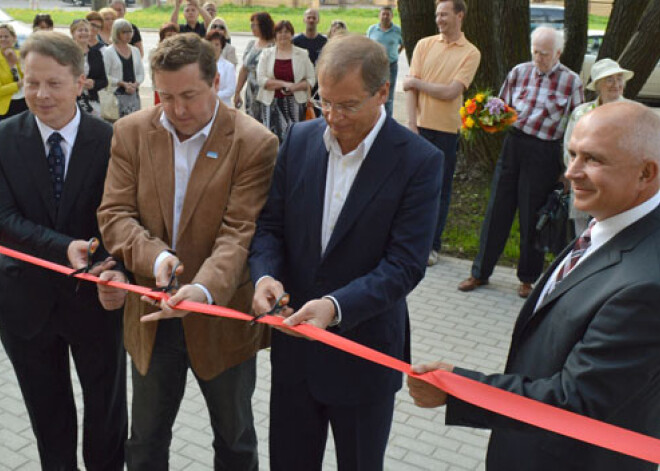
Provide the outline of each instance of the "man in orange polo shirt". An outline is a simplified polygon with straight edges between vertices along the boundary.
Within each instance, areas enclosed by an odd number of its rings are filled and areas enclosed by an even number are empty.
[[[409,75],[404,79],[403,87],[406,92],[407,111],[410,129],[426,138],[444,153],[443,179],[439,213],[435,229],[432,249],[428,259],[429,267],[437,262],[441,246],[441,237],[447,217],[451,196],[451,190],[456,161],[458,134],[461,122],[459,112],[464,92],[470,85],[479,66],[481,55],[478,49],[466,39],[462,31],[462,24],[467,12],[467,7],[464,0],[436,0],[436,21],[440,34],[422,39],[417,44],[414,50]]]

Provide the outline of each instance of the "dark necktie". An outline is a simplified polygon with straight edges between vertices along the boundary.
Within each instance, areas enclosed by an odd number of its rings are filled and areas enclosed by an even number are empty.
[[[65,159],[63,150],[60,144],[63,138],[59,132],[53,132],[49,137],[47,141],[50,146],[50,148],[47,159],[48,163],[51,180],[53,187],[53,191],[56,203],[59,204],[60,199],[63,187],[64,177]]]
[[[591,245],[591,232],[596,220],[593,218],[588,227],[578,239],[575,243],[572,250],[563,263],[562,267],[557,274],[555,281],[555,285],[562,280],[569,274],[583,255]]]

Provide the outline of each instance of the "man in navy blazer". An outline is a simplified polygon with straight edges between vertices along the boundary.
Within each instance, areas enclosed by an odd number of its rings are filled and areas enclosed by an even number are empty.
[[[290,293],[290,302],[283,313],[289,326],[307,322],[401,359],[409,358],[408,312],[405,298],[423,277],[434,223],[427,215],[436,213],[441,184],[442,154],[433,146],[387,117],[383,107],[389,92],[389,64],[383,47],[365,37],[347,36],[327,43],[318,62],[320,105],[324,118],[293,125],[280,149],[269,198],[258,222],[250,257],[251,274],[257,287],[253,304],[255,315],[269,311],[284,292]],[[381,470],[392,418],[395,394],[403,382],[400,374],[317,343],[274,330],[271,350],[272,376],[270,419],[270,462],[272,470],[321,470],[329,423],[333,428],[339,469]]]
[[[578,121],[569,146],[571,162],[566,172],[574,191],[576,208],[591,214],[595,222],[578,240],[590,239],[587,245],[569,246],[549,268],[522,309],[514,329],[506,370],[503,374],[486,375],[439,362],[414,368],[417,373],[441,368],[561,408],[642,433],[660,438],[660,205],[660,118],[642,105],[631,102],[617,102],[596,108]],[[409,387],[416,404],[425,407],[435,407],[447,403],[446,423],[492,428],[487,460],[488,471],[546,470],[613,471],[657,471],[657,465],[522,424],[468,404],[416,379],[409,378]]]
[[[78,424],[69,364],[73,358],[83,394],[84,415],[82,433],[82,453],[86,470],[120,471],[124,469],[124,444],[127,433],[126,380],[126,358],[123,346],[121,312],[106,312],[99,303],[95,286],[0,254],[0,339],[15,371],[36,439],[42,470],[77,470]],[[91,237],[101,238],[95,212],[101,200],[110,154],[112,126],[80,110],[76,102],[84,82],[84,59],[82,51],[70,37],[54,32],[37,32],[27,39],[21,50],[25,74],[25,97],[29,110],[2,122],[0,128],[0,245],[78,269],[87,265],[88,241]],[[100,245],[92,261],[103,261],[109,253]],[[112,266],[112,261],[95,266],[97,272]]]

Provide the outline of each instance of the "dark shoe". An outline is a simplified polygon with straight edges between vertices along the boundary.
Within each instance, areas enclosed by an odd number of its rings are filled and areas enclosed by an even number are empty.
[[[528,298],[531,293],[533,289],[533,287],[531,283],[529,283],[521,282],[518,288],[518,295],[522,298]]]
[[[468,292],[473,290],[480,286],[486,285],[489,283],[488,279],[484,280],[480,279],[470,276],[470,277],[463,281],[458,285],[458,290],[465,292]]]

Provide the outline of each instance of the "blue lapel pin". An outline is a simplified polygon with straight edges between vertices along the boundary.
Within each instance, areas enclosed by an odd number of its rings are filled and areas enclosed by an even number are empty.
[[[206,156],[210,158],[217,159],[218,157],[218,156],[217,152],[209,151],[206,154]]]

